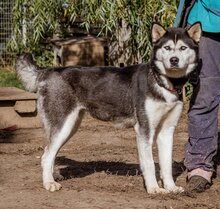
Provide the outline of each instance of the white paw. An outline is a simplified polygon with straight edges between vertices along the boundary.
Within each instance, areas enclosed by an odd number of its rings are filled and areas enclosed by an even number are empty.
[[[50,182],[44,183],[44,188],[49,191],[52,192],[60,190],[62,186],[60,186],[62,185],[58,183],[54,181],[55,182]]]
[[[184,191],[183,187],[178,186],[174,186],[170,188],[165,189],[169,192],[178,193],[180,193],[184,192]]]
[[[153,188],[148,188],[147,191],[149,194],[160,194],[158,193],[162,194],[166,194],[170,192],[166,190],[167,189],[156,187],[151,187]]]

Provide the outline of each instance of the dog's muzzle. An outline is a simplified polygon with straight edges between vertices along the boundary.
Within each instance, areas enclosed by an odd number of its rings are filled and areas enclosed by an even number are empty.
[[[178,67],[179,59],[178,57],[171,57],[170,60],[171,67]]]

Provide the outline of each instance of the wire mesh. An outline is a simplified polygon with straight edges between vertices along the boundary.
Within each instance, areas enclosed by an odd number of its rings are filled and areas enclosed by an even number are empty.
[[[10,38],[11,38],[12,34],[12,22],[13,18],[12,11],[14,4],[14,0],[0,0],[0,66],[5,66],[12,65],[14,61],[14,54],[8,51],[7,48],[7,43]]]

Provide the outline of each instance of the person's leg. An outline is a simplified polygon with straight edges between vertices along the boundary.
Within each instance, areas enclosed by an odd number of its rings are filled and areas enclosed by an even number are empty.
[[[211,183],[211,177],[214,170],[213,165],[213,158],[215,155],[217,150],[218,130],[218,110],[220,95],[220,60],[216,57],[220,55],[220,42],[207,38],[203,38],[201,42],[200,49],[200,55],[202,59],[202,66],[200,76],[200,84],[196,87],[192,98],[188,115],[189,119],[189,139],[186,145],[185,150],[185,159],[184,163],[188,172],[188,179],[191,179],[191,184],[193,181],[194,187],[200,188],[196,191],[201,191],[206,188],[207,184]],[[198,176],[203,178],[197,178]]]

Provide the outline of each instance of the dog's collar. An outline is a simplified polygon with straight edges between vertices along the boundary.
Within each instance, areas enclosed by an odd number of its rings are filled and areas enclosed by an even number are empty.
[[[155,77],[158,82],[158,85],[163,88],[170,92],[170,93],[174,94],[178,97],[180,97],[180,96],[182,92],[183,91],[179,88],[177,88],[179,87],[174,85],[172,86],[174,87],[170,88],[165,85],[164,84],[159,77],[155,76],[157,77]],[[172,81],[171,83],[173,84]]]
[[[175,87],[171,88],[168,88],[164,86],[162,87],[164,88],[170,92],[170,93],[174,94],[178,97],[181,98],[182,92],[182,88]]]
[[[168,90],[172,93],[176,94],[179,98],[181,101],[182,99],[182,93],[183,87],[186,83],[188,80],[188,78],[186,77],[182,77],[184,78],[168,78],[173,85],[173,88],[167,88],[167,90]]]
[[[185,78],[168,78],[171,83],[173,84],[173,88],[169,88],[164,85],[160,78],[159,78],[161,74],[158,69],[155,65],[151,65],[151,68],[157,72],[157,76],[156,74],[155,78],[157,81],[159,86],[160,86],[167,90],[171,93],[176,95],[181,101],[182,99],[182,89],[183,85],[187,82],[188,78],[184,77]]]
[[[173,93],[177,93],[177,89],[175,88],[169,88],[163,87]]]

